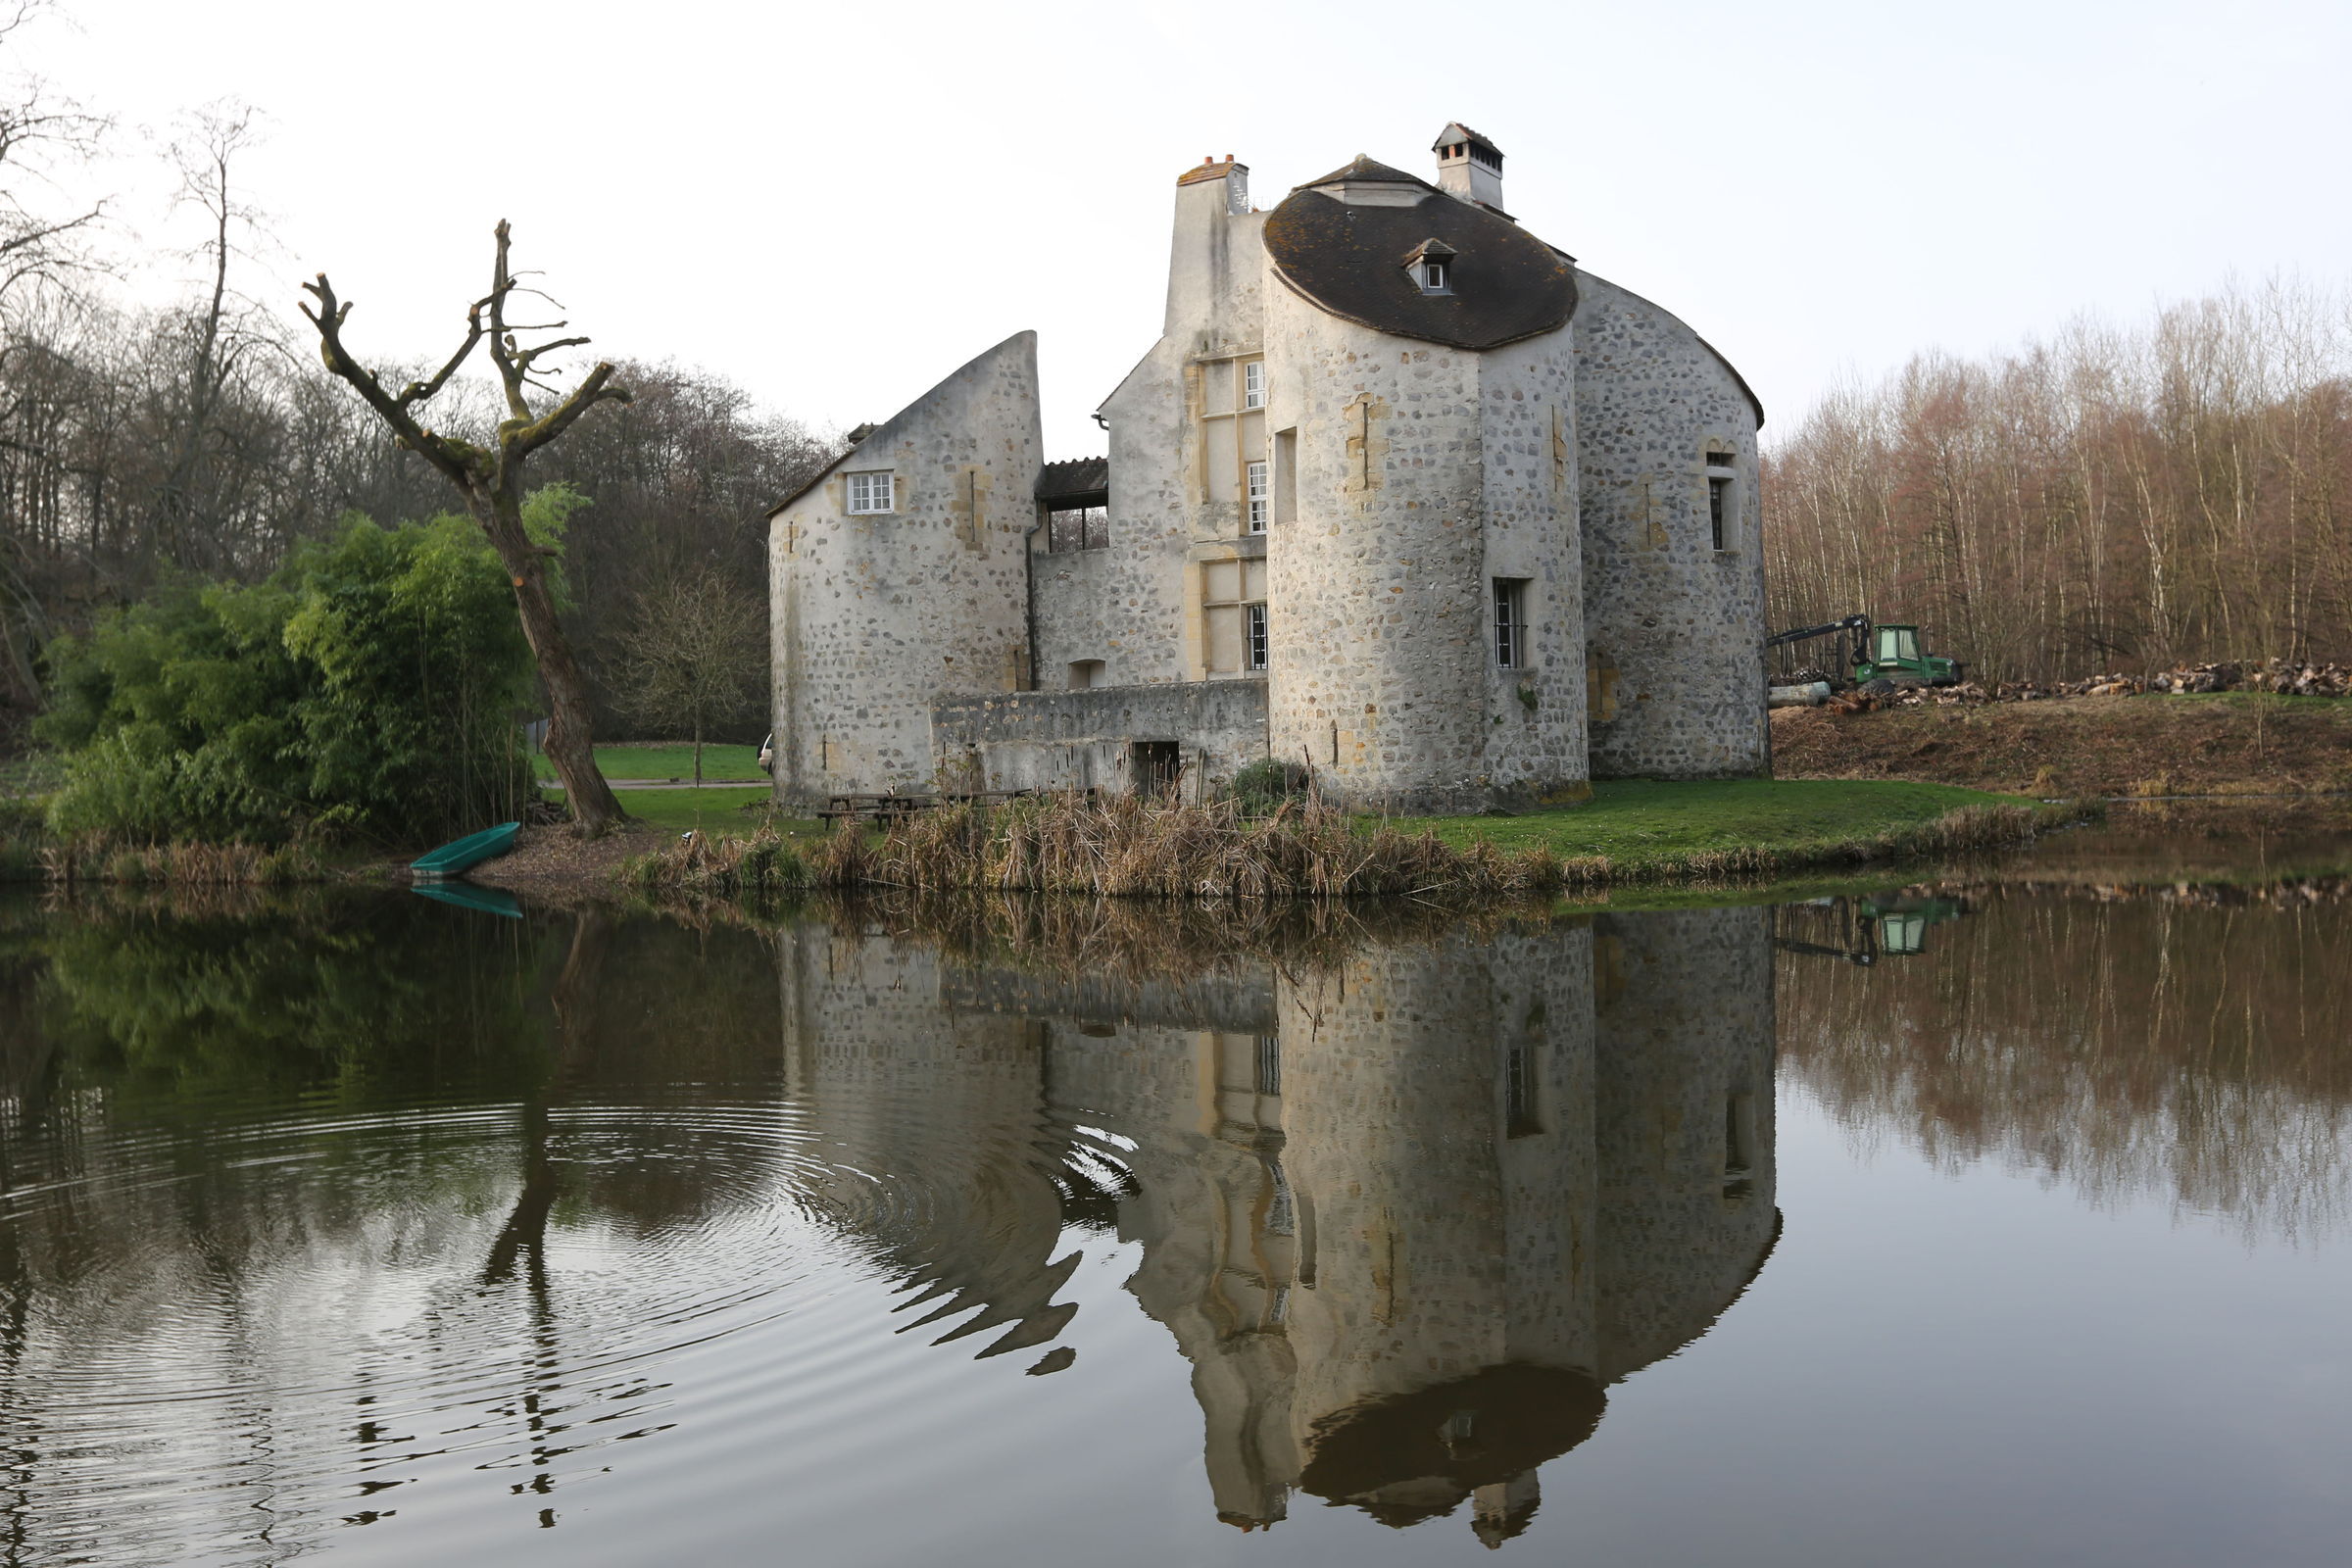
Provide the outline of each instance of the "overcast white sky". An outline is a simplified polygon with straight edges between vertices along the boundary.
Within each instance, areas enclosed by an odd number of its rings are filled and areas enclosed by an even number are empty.
[[[2053,329],[2084,308],[2127,318],[2239,275],[2290,270],[2329,283],[2352,271],[2352,203],[2345,195],[2352,5],[2292,0],[1715,3],[1272,3],[1228,8],[1000,3],[334,4],[334,0],[63,0],[75,26],[46,21],[20,33],[15,62],[135,128],[232,94],[272,117],[272,138],[244,171],[283,242],[278,297],[322,267],[354,301],[353,346],[402,360],[442,352],[487,270],[489,226],[503,215],[601,354],[678,358],[725,373],[783,411],[827,427],[886,416],[966,359],[1024,326],[1041,331],[1050,457],[1102,450],[1089,414],[1156,335],[1174,176],[1206,154],[1240,156],[1261,206],[1360,152],[1422,173],[1441,125],[1461,118],[1503,148],[1506,205],[1534,231],[1683,317],[1740,367],[1782,429],[1841,375],[1875,376],[1923,347],[1977,352]],[[164,176],[134,159],[112,169],[126,220],[161,238]]]

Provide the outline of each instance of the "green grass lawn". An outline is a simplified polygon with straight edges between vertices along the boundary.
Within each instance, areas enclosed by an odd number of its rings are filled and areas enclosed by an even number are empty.
[[[608,780],[690,780],[694,777],[693,747],[689,744],[650,746],[602,746],[595,748],[595,761]],[[761,782],[765,779],[757,766],[757,746],[708,744],[702,749],[705,780]],[[546,756],[534,754],[533,764],[540,780],[553,782],[557,772]]]
[[[630,816],[680,834],[692,828],[714,838],[748,835],[766,820],[790,838],[811,838],[820,835],[826,826],[813,819],[774,816],[743,809],[744,806],[768,802],[770,789],[763,784],[756,788],[737,788],[615,790],[615,797]]]
[[[1872,780],[1735,780],[1682,782],[1631,780],[1597,782],[1590,804],[1518,815],[1404,818],[1397,825],[1413,832],[1425,826],[1458,849],[1482,837],[1510,852],[1547,845],[1563,858],[1600,855],[1626,868],[1699,852],[1753,847],[1790,849],[1856,839],[1932,820],[1964,806],[2032,805],[2027,800],[1948,785]]]

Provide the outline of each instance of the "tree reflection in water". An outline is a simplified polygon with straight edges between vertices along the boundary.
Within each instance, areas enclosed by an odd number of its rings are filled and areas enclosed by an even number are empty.
[[[1865,969],[1788,953],[1781,960],[1782,1038],[1791,1077],[1853,1127],[1893,1130],[1947,1167],[1989,1157],[2072,1185],[2094,1202],[2156,1195],[2186,1210],[2230,1216],[2249,1235],[2320,1236],[2346,1220],[2346,1150],[2352,1147],[2352,927],[2343,878],[2289,882],[2266,889],[2097,883],[1976,891],[1967,917],[1936,928],[1928,960],[1890,959]],[[1782,913],[1784,930],[1811,930],[1794,910]]]

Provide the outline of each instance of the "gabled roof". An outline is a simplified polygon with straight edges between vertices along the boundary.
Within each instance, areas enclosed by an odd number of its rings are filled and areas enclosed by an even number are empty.
[[[1304,190],[1349,181],[1403,183],[1435,192],[1438,188],[1427,181],[1360,154],[1348,164],[1321,177],[1295,188]]]
[[[764,516],[770,519],[812,490],[858,454],[864,442],[878,436],[895,436],[898,423],[942,392],[968,371],[1027,340],[1033,366],[1035,335],[1033,329],[1016,333],[968,362],[887,419],[877,424],[862,425],[853,432],[848,449],[784,497],[765,510]],[[887,450],[887,440],[877,450]]]
[[[1500,164],[1502,155],[1493,141],[1458,122],[1452,122],[1447,124],[1432,147],[1432,151],[1441,151],[1451,146],[1466,144],[1489,153],[1496,165]]]

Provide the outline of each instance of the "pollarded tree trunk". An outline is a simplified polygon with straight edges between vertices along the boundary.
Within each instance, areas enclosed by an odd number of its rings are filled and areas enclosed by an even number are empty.
[[[560,623],[545,570],[553,552],[532,543],[520,517],[526,461],[601,401],[630,401],[630,393],[610,383],[614,368],[600,362],[571,392],[542,414],[532,407],[532,391],[545,391],[543,357],[589,341],[568,336],[522,347],[516,333],[559,330],[564,323],[511,324],[506,312],[518,287],[510,267],[510,226],[504,220],[496,226],[493,290],[468,308],[466,337],[429,381],[411,382],[395,395],[345,350],[340,333],[352,306],[338,300],[324,273],[306,286],[318,308],[302,307],[318,330],[326,368],[353,387],[392,431],[396,445],[418,453],[457,487],[508,571],[523,631],[536,661],[551,710],[545,749],[564,783],[577,833],[598,837],[626,817],[594,761],[591,712],[585,681]],[[509,410],[488,445],[432,431],[416,413],[431,400],[485,338]]]

